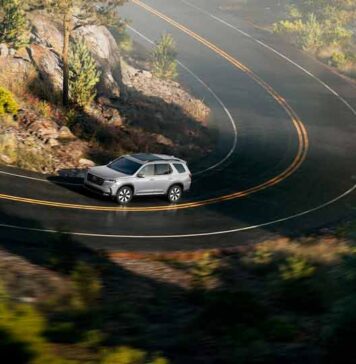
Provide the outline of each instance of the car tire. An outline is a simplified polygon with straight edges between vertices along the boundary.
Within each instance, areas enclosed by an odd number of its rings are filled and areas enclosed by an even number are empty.
[[[117,191],[116,198],[117,203],[118,203],[121,205],[125,205],[129,203],[132,200],[133,196],[133,190],[131,187],[127,186],[123,186]]]
[[[170,187],[167,194],[167,197],[170,203],[176,203],[181,199],[183,191],[181,186],[179,185],[174,185]]]

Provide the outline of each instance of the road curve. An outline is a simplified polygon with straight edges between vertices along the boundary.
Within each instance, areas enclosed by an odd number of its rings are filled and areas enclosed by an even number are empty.
[[[217,129],[219,140],[213,153],[192,168],[194,176],[192,190],[179,205],[169,205],[161,198],[136,199],[127,209],[119,207],[109,200],[99,199],[84,192],[77,181],[53,179],[8,167],[0,167],[0,234],[4,239],[33,241],[58,231],[74,234],[75,239],[95,248],[114,250],[163,250],[194,249],[230,246],[275,235],[300,235],[355,214],[356,148],[356,97],[355,86],[304,54],[261,33],[241,19],[219,12],[213,4],[202,1],[133,0],[121,10],[124,16],[133,19],[131,31],[134,37],[148,47],[163,32],[171,32],[176,40],[179,56],[181,82],[209,104],[212,110],[211,127]]]

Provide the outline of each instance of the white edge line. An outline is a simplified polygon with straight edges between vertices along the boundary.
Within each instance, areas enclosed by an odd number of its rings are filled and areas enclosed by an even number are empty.
[[[356,111],[347,100],[346,100],[327,84],[319,78],[309,71],[285,55],[281,53],[272,47],[240,29],[224,20],[197,6],[193,4],[186,0],[180,0],[180,1],[193,8],[203,13],[213,19],[221,23],[238,32],[248,38],[252,40],[271,51],[296,67],[318,82],[323,86],[335,96],[343,103],[344,103],[351,112],[356,116]]]
[[[233,229],[211,232],[207,232],[191,234],[165,235],[133,235],[111,234],[99,234],[79,232],[69,232],[51,229],[47,229],[31,228],[6,224],[0,224],[0,228],[6,228],[27,231],[47,233],[56,233],[66,235],[101,238],[115,238],[138,239],[156,239],[187,238],[191,238],[221,235],[228,234],[260,228],[294,219],[317,211],[326,207],[340,200],[351,193],[356,189],[356,183],[353,187],[335,198],[309,210],[304,211],[282,218],[270,221],[265,223]]]
[[[56,182],[54,181],[52,182],[46,179],[41,178],[37,178],[23,175],[14,173],[12,173],[0,170],[0,174],[8,175],[11,176],[18,177],[31,180],[43,182],[48,183],[54,183],[66,185],[80,185],[79,183],[75,183],[56,181]]]

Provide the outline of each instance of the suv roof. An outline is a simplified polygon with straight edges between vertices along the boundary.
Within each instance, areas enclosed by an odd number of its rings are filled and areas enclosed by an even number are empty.
[[[138,154],[132,154],[128,156],[138,161],[143,164],[146,163],[154,161],[169,161],[182,162],[186,162],[182,160],[173,156],[172,156],[161,154],[141,153],[136,153]]]

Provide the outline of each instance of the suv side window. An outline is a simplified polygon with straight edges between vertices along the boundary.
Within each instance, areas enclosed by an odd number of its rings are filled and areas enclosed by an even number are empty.
[[[169,164],[155,164],[155,175],[168,175],[172,173],[172,170]]]
[[[140,174],[141,174],[145,177],[149,177],[154,175],[155,173],[155,166],[153,164],[149,164],[151,165],[148,165],[142,168],[141,172],[140,170]]]
[[[176,170],[180,173],[185,173],[186,171],[183,165],[179,163],[175,163],[173,164]]]

